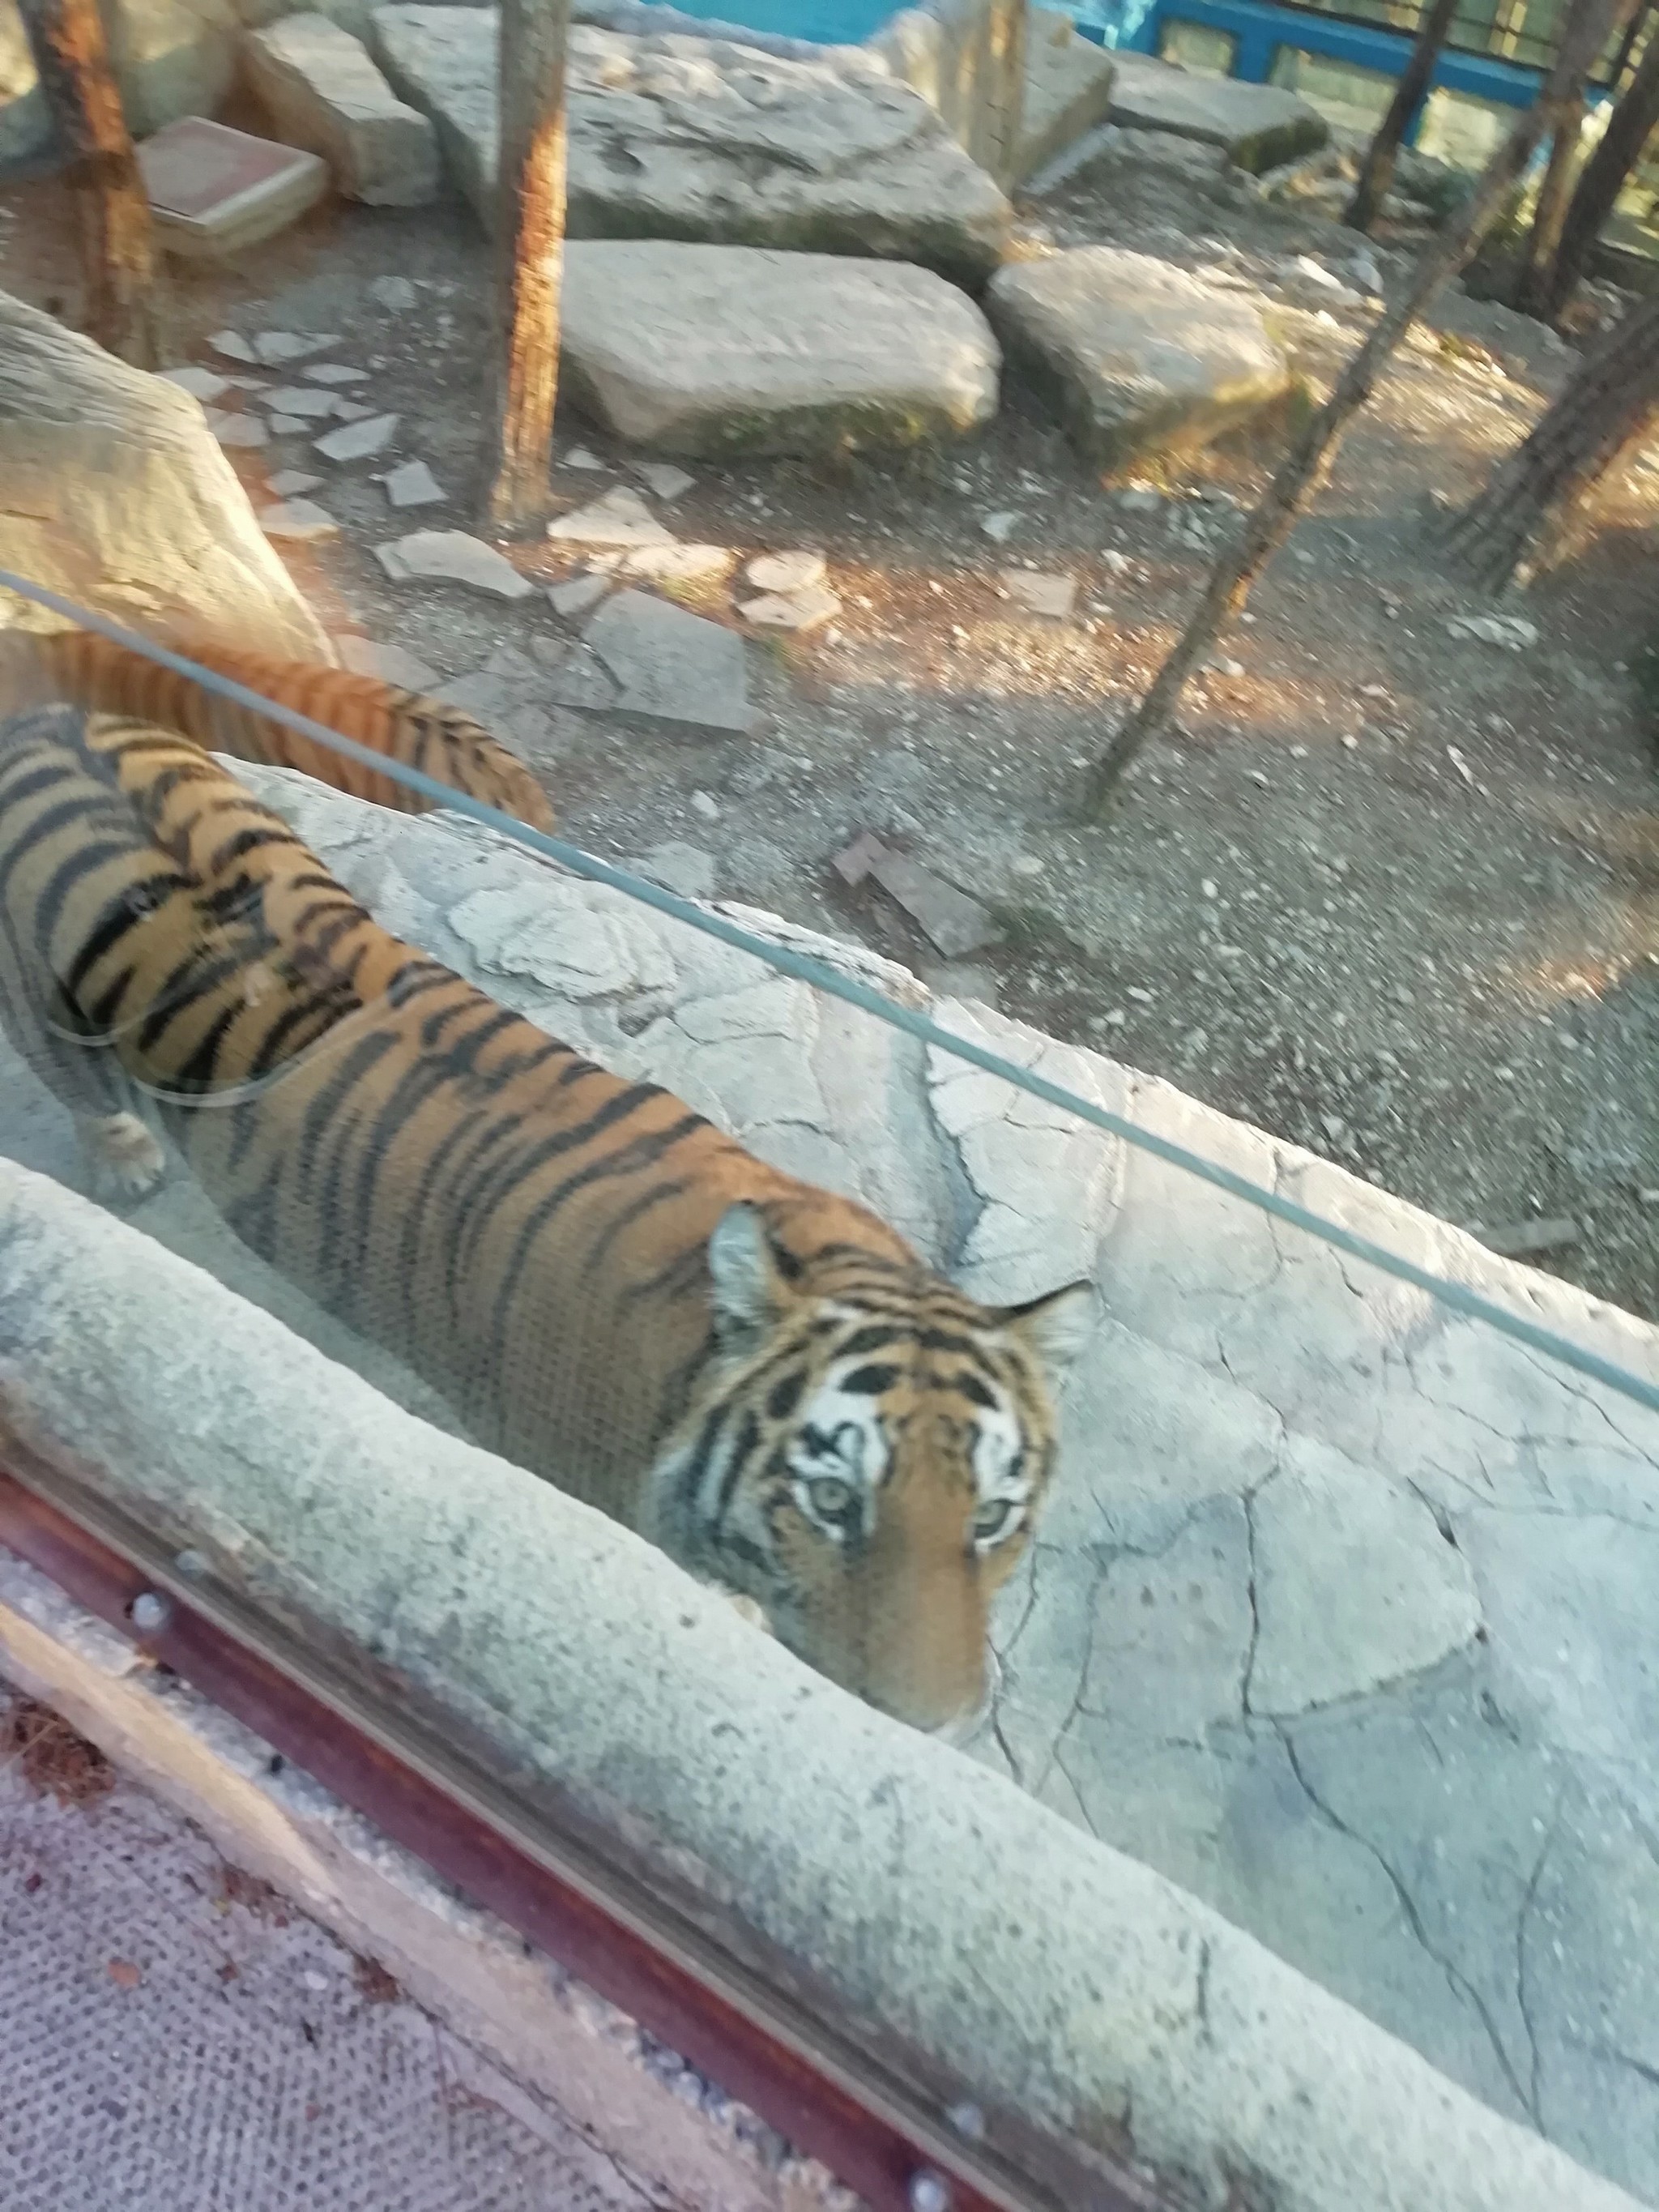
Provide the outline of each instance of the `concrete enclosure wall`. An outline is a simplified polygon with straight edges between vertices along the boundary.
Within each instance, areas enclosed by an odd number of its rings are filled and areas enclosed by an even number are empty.
[[[629,1533],[407,1413],[204,1273],[38,1176],[0,1167],[0,1423],[260,1606],[306,1648],[395,1683],[406,1710],[693,1921],[732,1956],[805,1993],[826,2017],[908,2063],[931,2094],[970,2094],[1000,2130],[1023,2125],[1097,2157],[1128,2153],[1203,2204],[1266,2203],[1276,2212],[1468,2212],[1630,2205],[1175,1885],[961,1754],[890,1724],[804,1669]],[[1217,1529],[1252,1528],[1247,1660],[1217,1656],[1219,1688],[1291,1734],[1302,1713],[1474,1647],[1484,1594],[1436,1520],[1469,1451],[1498,1484],[1498,1425],[1518,1419],[1553,1491],[1551,1541],[1570,1551],[1570,1500],[1624,1480],[1626,1525],[1655,1463],[1626,1408],[1627,1465],[1582,1440],[1592,1397],[1387,1285],[1279,1245],[1260,1218],[954,1061],[459,823],[387,816],[277,772],[243,770],[389,924],[619,1069],[663,1079],[771,1158],[872,1202],[980,1295],[1013,1298],[1094,1272],[1109,1308],[1068,1403],[1068,1450],[1042,1571],[1061,1605],[1027,1585],[1020,1618],[1048,1622],[1046,1669],[1015,1639],[1009,1743],[1040,1727],[1047,1689],[1097,1723],[1127,1692],[1171,1730],[1205,1731],[1206,1646],[1146,1680],[1134,1655],[1155,1619],[1090,1563],[1091,1547],[1132,1561],[1134,1582],[1204,1577],[1206,1635],[1231,1615]],[[1651,1358],[1651,1332],[1480,1255],[1465,1238],[1104,1060],[965,1007],[936,1011],[1048,1075],[1494,1288],[1517,1294],[1627,1359]],[[868,955],[828,948],[894,993],[917,987]],[[1100,1788],[1149,1787],[1118,1750]]]

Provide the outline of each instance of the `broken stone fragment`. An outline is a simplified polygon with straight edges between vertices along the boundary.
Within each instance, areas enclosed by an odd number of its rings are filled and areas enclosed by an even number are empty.
[[[386,575],[398,581],[422,580],[453,581],[511,600],[530,596],[534,588],[498,550],[458,530],[418,532],[374,549]]]

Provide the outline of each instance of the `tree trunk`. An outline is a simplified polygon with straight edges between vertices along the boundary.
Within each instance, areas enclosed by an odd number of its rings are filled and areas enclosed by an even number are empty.
[[[1513,303],[1519,312],[1540,317],[1546,313],[1551,273],[1558,255],[1576,168],[1587,104],[1583,84],[1570,101],[1552,141],[1550,155],[1516,282]]]
[[[1447,39],[1460,0],[1433,0],[1389,107],[1368,149],[1352,198],[1341,220],[1348,226],[1368,234],[1381,202],[1391,185],[1399,149],[1410,120],[1428,90],[1437,61]]]
[[[111,353],[140,368],[155,370],[168,358],[163,290],[149,205],[124,116],[96,0],[20,0],[21,13],[49,112],[70,161],[64,176],[76,198],[81,231],[87,332]]]
[[[1568,207],[1557,251],[1540,287],[1539,312],[1553,319],[1559,316],[1582,278],[1590,254],[1623,187],[1659,121],[1659,27],[1655,27],[1634,76],[1615,104],[1604,136],[1585,164]]]
[[[1527,438],[1497,470],[1484,489],[1449,526],[1447,543],[1453,559],[1480,585],[1496,592],[1507,584],[1535,547],[1547,558],[1565,550],[1590,495],[1633,450],[1659,428],[1659,296],[1638,304],[1593,354]]]
[[[1085,808],[1094,819],[1104,817],[1120,776],[1145,744],[1169,727],[1190,673],[1212,648],[1224,623],[1241,609],[1256,577],[1290,532],[1300,509],[1324,482],[1350,417],[1369,398],[1376,377],[1409,327],[1440,287],[1464,265],[1544,135],[1556,125],[1580,69],[1588,67],[1607,37],[1617,0],[1576,0],[1567,17],[1555,66],[1534,106],[1520,116],[1509,139],[1494,156],[1448,231],[1425,248],[1406,295],[1382,314],[1343,372],[1330,398],[1299,434],[1236,544],[1218,559],[1195,611],[1141,703],[1096,762],[1088,781]]]
[[[546,516],[551,507],[550,473],[557,380],[565,234],[567,136],[565,82],[570,0],[502,0],[500,37],[500,155],[498,229],[497,439],[486,507],[488,522],[502,532],[527,530]]]

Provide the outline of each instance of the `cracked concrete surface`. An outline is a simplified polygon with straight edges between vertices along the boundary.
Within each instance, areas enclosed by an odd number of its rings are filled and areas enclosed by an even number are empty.
[[[1097,1335],[1067,1393],[1063,1463],[1036,1544],[999,1611],[997,1695],[972,1752],[1073,1820],[1186,1886],[1491,2103],[1650,2201],[1659,2188],[1659,1419],[1136,1150],[605,890],[576,882],[463,823],[385,816],[276,773],[244,770],[386,922],[614,1067],[665,1081],[771,1160],[866,1200],[979,1295],[1013,1299],[1087,1273],[1103,1296]],[[936,1016],[1026,1065],[1646,1374],[1659,1376],[1659,1335],[1566,1285],[1491,1256],[1461,1233],[1158,1082],[971,1006],[941,1003]],[[430,1413],[430,1396],[255,1266],[179,1181],[135,1218],[400,1398]],[[15,1066],[0,1071],[6,1151],[75,1181],[64,1121]],[[924,1002],[913,978],[845,946],[832,953],[892,994]]]

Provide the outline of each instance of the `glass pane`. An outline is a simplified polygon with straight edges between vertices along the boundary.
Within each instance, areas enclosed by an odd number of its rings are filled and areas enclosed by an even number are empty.
[[[1234,35],[1206,26],[1166,16],[1160,25],[1158,51],[1162,58],[1200,76],[1227,77],[1232,74],[1238,44]]]
[[[1394,80],[1388,75],[1289,46],[1279,46],[1275,53],[1270,81],[1299,94],[1339,129],[1365,133],[1374,132],[1393,95]]]

